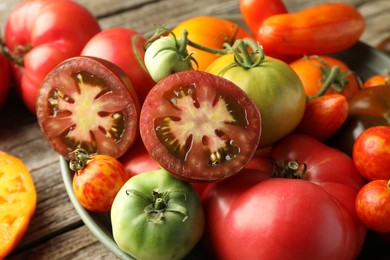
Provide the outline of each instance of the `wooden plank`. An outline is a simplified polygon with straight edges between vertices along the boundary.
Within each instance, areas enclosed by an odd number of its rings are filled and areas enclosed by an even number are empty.
[[[103,246],[92,233],[88,230],[86,226],[81,226],[64,233],[44,242],[30,250],[12,254],[7,260],[44,259],[70,259],[74,260],[97,259],[116,259],[116,256]]]

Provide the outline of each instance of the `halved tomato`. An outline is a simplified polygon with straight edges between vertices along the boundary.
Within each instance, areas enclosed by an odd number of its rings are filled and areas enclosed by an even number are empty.
[[[256,106],[244,91],[232,82],[221,77],[200,71],[190,70],[173,74],[159,81],[149,93],[142,107],[140,121],[140,132],[145,146],[151,155],[161,166],[180,178],[190,181],[217,181],[229,177],[236,173],[248,163],[254,154],[259,142],[261,131],[261,122],[260,113]]]
[[[135,141],[138,131],[138,122],[140,105],[130,80],[120,68],[108,61],[94,57],[79,57],[69,59],[63,62],[50,72],[43,82],[38,94],[37,105],[37,119],[42,131],[52,148],[67,160],[73,158],[73,151],[77,148],[83,148],[89,154],[105,154],[117,158],[126,152]]]

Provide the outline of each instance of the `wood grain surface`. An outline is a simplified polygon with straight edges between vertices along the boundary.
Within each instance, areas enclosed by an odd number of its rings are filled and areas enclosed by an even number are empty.
[[[96,239],[83,223],[69,200],[60,172],[59,157],[50,147],[42,135],[34,115],[27,111],[14,92],[0,112],[0,149],[21,158],[31,171],[35,182],[38,194],[38,202],[37,209],[29,228],[20,245],[8,259],[113,259],[117,258],[109,250]],[[131,28],[143,33],[150,31],[155,24],[168,24],[177,23],[187,18],[198,15],[217,15],[239,13],[239,0],[233,0],[124,0],[76,0],[87,8],[98,18],[103,29],[114,27],[124,27]],[[342,0],[357,7],[365,18],[367,26],[361,40],[375,47],[380,41],[390,36],[390,0]],[[288,9],[292,12],[321,3],[332,2],[329,0],[285,0]],[[21,0],[0,0],[0,27],[2,32],[8,14]]]

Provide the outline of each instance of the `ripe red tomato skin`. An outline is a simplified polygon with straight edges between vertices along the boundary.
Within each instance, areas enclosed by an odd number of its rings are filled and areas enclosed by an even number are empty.
[[[2,107],[6,100],[8,96],[10,90],[12,77],[11,79],[11,67],[9,62],[0,52],[0,108]]]
[[[341,126],[345,121],[348,115],[348,103],[347,99],[344,95],[338,94],[328,94],[314,99],[307,102],[306,105],[305,112],[302,119],[297,127],[294,132],[308,135],[313,137],[319,140],[324,141],[333,135]]]
[[[146,42],[146,38],[138,32],[134,30],[126,28],[109,28],[98,33],[88,41],[81,52],[81,55],[98,57],[109,61],[115,64],[125,71],[129,77],[136,91],[138,98],[142,104],[147,94],[154,85],[155,83],[140,62],[143,62],[144,51],[143,46]],[[135,37],[135,46],[132,45],[133,37]],[[139,60],[137,60],[137,55],[139,55]]]
[[[298,12],[271,16],[264,21],[260,27],[256,38],[262,45],[266,53],[276,53],[284,55],[299,55],[326,54],[338,52],[346,49],[356,43],[363,32],[365,27],[364,17],[352,6],[344,3],[326,3],[311,7]]]
[[[270,1],[264,0],[240,0],[240,11],[244,20],[246,24],[254,35],[256,35],[260,26],[265,19],[273,15],[280,14],[289,12],[288,11],[282,0],[274,0]]]
[[[68,58],[79,55],[82,48],[89,38],[101,30],[97,19],[85,8],[76,2],[62,0],[58,1],[40,0],[24,1],[12,11],[7,19],[5,26],[5,41],[8,48],[12,51],[17,47],[26,47],[30,45],[32,49],[28,51],[24,59],[24,69],[17,69],[21,66],[15,65],[14,71],[17,71],[16,82],[22,98],[28,109],[35,114],[35,102],[36,96],[40,83],[49,72],[60,62]],[[45,57],[51,57],[49,60]]]
[[[87,162],[85,168],[76,172],[73,178],[73,182],[72,184],[75,195],[81,205],[90,211],[95,212],[109,212],[114,199],[117,193],[123,185],[130,177],[121,163],[114,158],[106,155],[95,155],[91,160]]]
[[[270,178],[273,168],[270,161],[264,163],[263,171],[246,169],[229,179],[211,185],[203,192],[202,199],[206,216],[206,233],[203,241],[221,259],[257,259],[261,256],[268,257],[272,255],[279,259],[287,259],[293,256],[299,259],[355,259],[359,253],[365,240],[366,227],[360,223],[356,216],[354,204],[356,195],[365,182],[353,166],[352,160],[344,154],[334,149],[329,148],[320,142],[313,138],[302,135],[291,135],[276,144],[271,150],[271,156],[274,161],[296,160],[307,163],[307,171],[304,180],[277,178]],[[341,231],[335,233],[327,231],[318,226],[318,221],[325,223],[333,230]],[[319,215],[311,220],[308,211],[316,210]],[[289,222],[294,228],[281,220],[287,213]],[[322,222],[324,215],[331,216]],[[293,204],[300,205],[293,211]],[[311,241],[302,242],[309,236]],[[307,234],[301,230],[310,230]],[[297,219],[297,223],[290,223]],[[313,149],[316,153],[313,157]],[[311,204],[313,209],[309,210]]]
[[[357,138],[354,143],[352,154],[353,160],[357,169],[366,179],[370,181],[380,179],[390,179],[390,126],[373,126],[363,131]]]
[[[356,211],[359,218],[367,227],[375,231],[380,232],[390,232],[390,192],[388,180],[378,180],[369,181],[365,186],[364,185],[357,195],[356,200]]]

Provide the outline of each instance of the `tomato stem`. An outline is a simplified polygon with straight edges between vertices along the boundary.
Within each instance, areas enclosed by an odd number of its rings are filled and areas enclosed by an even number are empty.
[[[73,153],[75,154],[75,157],[69,161],[69,167],[72,171],[77,172],[83,169],[85,169],[84,168],[88,162],[88,161],[92,159],[92,155],[91,157],[85,150],[81,148],[77,148]]]
[[[272,173],[272,177],[275,178],[280,178],[299,179],[304,179],[306,172],[306,164],[304,163],[300,163],[297,161],[285,161],[281,162],[274,162],[274,169]]]
[[[24,59],[25,55],[32,49],[31,43],[25,46],[16,46],[13,52],[9,49],[4,41],[3,37],[0,37],[0,53],[10,61],[18,65],[23,67],[24,65]]]
[[[186,208],[180,205],[175,203],[171,198],[172,192],[180,192],[176,191],[168,190],[164,192],[160,192],[158,189],[154,189],[150,196],[138,190],[134,189],[125,190],[127,195],[133,195],[138,196],[143,199],[144,199],[147,205],[144,209],[144,213],[148,216],[148,221],[156,224],[161,222],[165,220],[165,212],[171,212],[179,214],[183,216],[183,223],[188,219],[188,214]]]
[[[339,66],[336,65],[331,68],[328,63],[318,55],[313,55],[305,58],[307,59],[314,58],[318,60],[322,65],[317,65],[321,72],[322,76],[321,82],[323,82],[323,84],[318,92],[313,96],[307,96],[307,101],[314,99],[323,95],[326,93],[328,89],[332,88],[337,92],[342,92],[346,86],[349,82],[347,76],[353,73],[353,72],[349,70],[345,71],[341,71]]]

